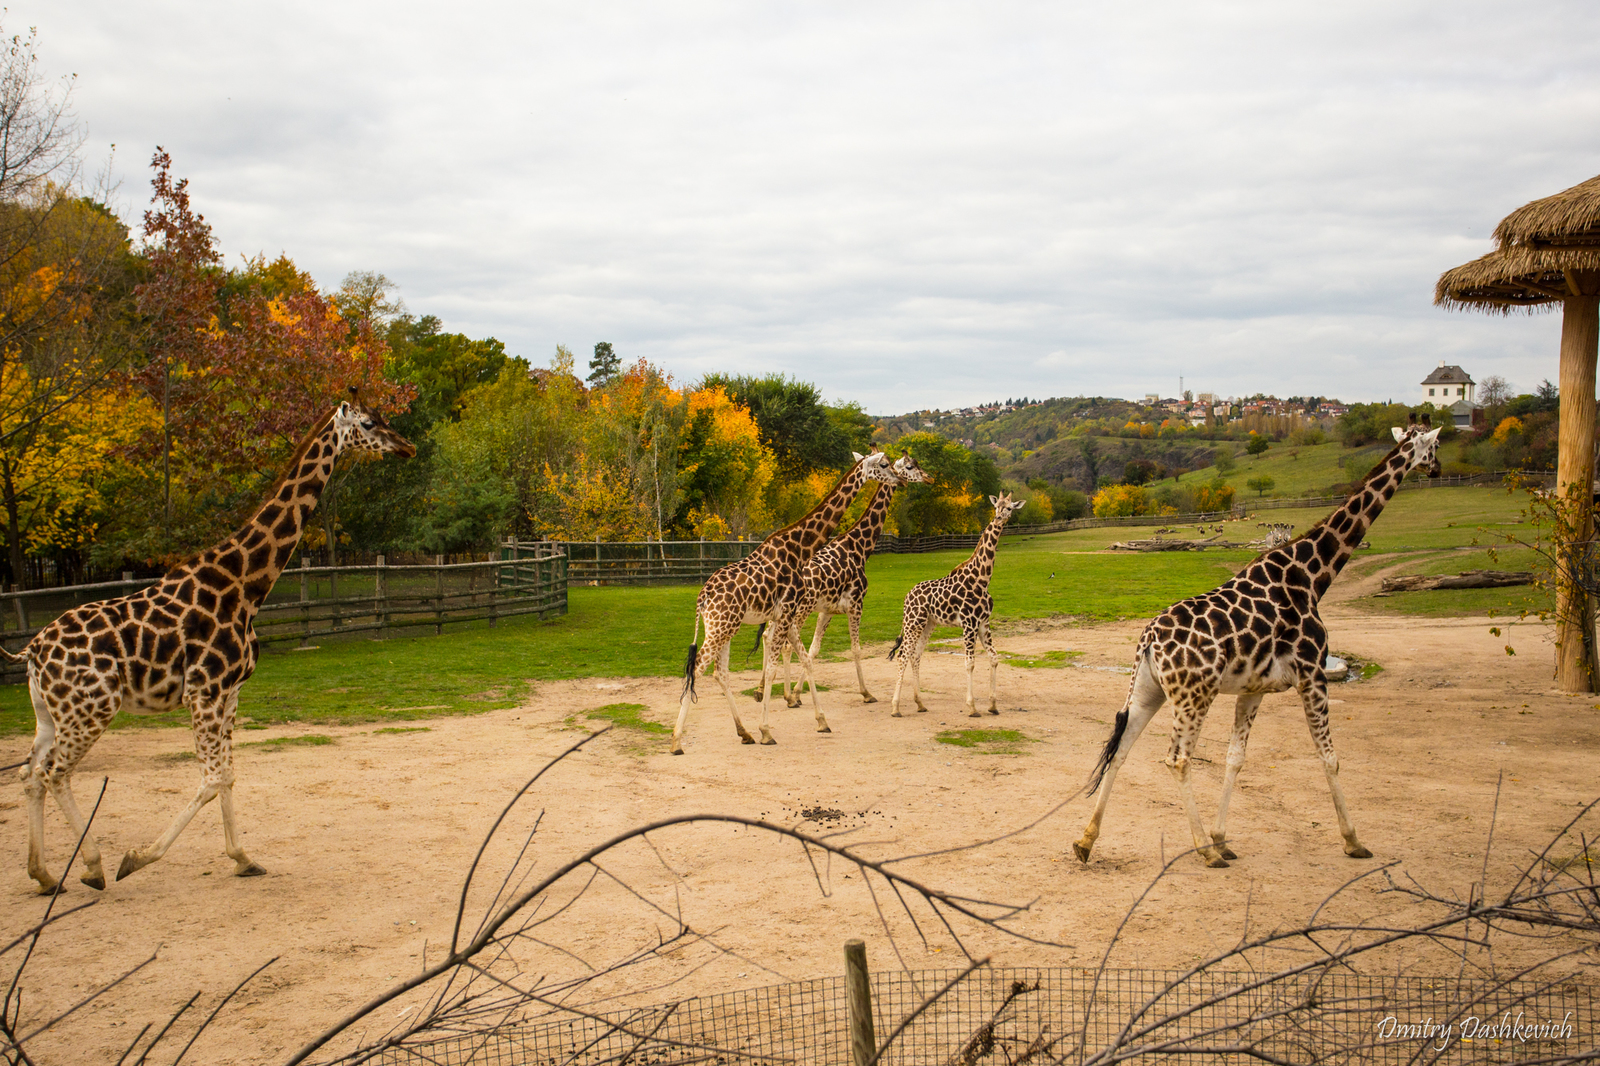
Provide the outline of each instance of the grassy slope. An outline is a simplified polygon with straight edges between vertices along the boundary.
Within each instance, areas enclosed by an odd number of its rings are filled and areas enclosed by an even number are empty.
[[[1376,446],[1358,450],[1346,449],[1335,441],[1319,445],[1296,447],[1277,442],[1261,457],[1253,458],[1244,453],[1243,444],[1236,444],[1236,466],[1223,479],[1236,489],[1240,500],[1258,495],[1247,487],[1248,480],[1261,474],[1271,475],[1276,483],[1269,496],[1289,497],[1324,493],[1330,486],[1350,480],[1341,465],[1346,458],[1357,454],[1369,457],[1373,466],[1388,451],[1387,447]],[[1219,472],[1212,466],[1184,475],[1184,481],[1210,482]],[[1152,483],[1152,487],[1175,484],[1172,478]]]
[[[311,722],[417,718],[511,706],[524,696],[529,681],[589,676],[674,676],[682,669],[689,642],[697,588],[572,588],[569,616],[549,623],[520,619],[450,628],[445,635],[329,641],[316,651],[297,652],[281,644],[266,648],[256,675],[242,690],[239,714],[248,726],[280,721]],[[1153,555],[1092,554],[1116,540],[1150,531],[1105,528],[1003,540],[991,587],[999,620],[1070,616],[1087,620],[1150,616],[1176,601],[1219,584],[1252,555],[1247,549]],[[1374,551],[1416,554],[1407,572],[1445,572],[1487,565],[1481,551],[1441,557],[1438,551],[1494,541],[1476,528],[1514,529],[1517,501],[1499,489],[1445,489],[1402,492],[1369,535]],[[863,641],[888,642],[898,633],[900,606],[912,583],[947,573],[966,553],[947,552],[922,555],[878,555],[869,562],[870,593],[863,618]],[[1503,609],[1528,590],[1506,589],[1406,594],[1375,602],[1381,609],[1431,614],[1481,613],[1489,604]],[[0,734],[31,732],[34,723],[24,686],[0,686]],[[1323,508],[1263,511],[1261,519],[1292,522],[1300,532],[1327,515]],[[848,653],[848,626],[837,618],[825,639],[824,653]],[[749,652],[755,633],[747,627],[736,640],[734,666],[758,664]],[[179,714],[148,717],[119,716],[116,725],[183,725]],[[1228,528],[1234,540],[1257,533],[1254,520]],[[1521,568],[1526,559],[1508,554],[1500,565]]]

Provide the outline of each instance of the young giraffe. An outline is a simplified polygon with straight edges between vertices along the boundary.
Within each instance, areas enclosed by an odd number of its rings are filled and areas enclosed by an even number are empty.
[[[787,618],[788,606],[800,596],[800,570],[837,528],[847,507],[868,480],[894,485],[896,479],[885,454],[876,452],[857,461],[825,498],[800,520],[769,535],[748,557],[718,570],[708,579],[697,600],[695,636],[704,622],[704,643],[691,643],[685,670],[685,681],[671,747],[672,754],[683,754],[682,741],[689,705],[695,698],[696,673],[707,663],[714,664],[717,680],[728,701],[737,734],[745,744],[755,743],[740,721],[728,680],[730,644],[743,623],[787,622],[791,627],[790,639],[799,650],[806,682],[811,682],[811,660],[800,644],[796,621]],[[775,744],[768,723],[769,692],[774,665],[772,641],[764,645],[760,731],[762,744]],[[816,702],[815,685],[811,683],[811,697],[819,732],[832,732]]]
[[[360,403],[344,402],[322,419],[299,445],[285,472],[249,521],[228,540],[173,568],[159,583],[133,595],[70,609],[33,637],[21,654],[3,653],[14,662],[25,661],[37,728],[30,759],[21,773],[29,820],[28,872],[44,894],[58,886],[45,865],[43,837],[44,795],[52,794],[82,842],[83,882],[96,890],[106,887],[100,853],[70,788],[74,768],[121,709],[167,710],[181,703],[189,710],[203,782],[193,799],[152,846],[127,851],[116,874],[118,880],[161,857],[203,805],[219,797],[226,850],[239,877],[267,872],[247,857],[237,839],[232,794],[231,737],[240,685],[252,675],[258,655],[252,620],[289,559],[341,451],[361,451],[414,456],[415,448]]]
[[[877,702],[866,686],[862,669],[859,633],[862,608],[868,584],[864,565],[874,549],[896,490],[905,484],[925,482],[927,477],[909,453],[894,462],[895,485],[874,485],[869,505],[849,531],[832,540],[801,570],[802,594],[794,606],[794,629],[798,632],[802,621],[815,610],[818,618],[808,653],[813,661],[819,656],[822,639],[832,619],[838,612],[848,615],[852,652],[864,704]],[[781,636],[791,627],[784,625],[778,628],[784,671],[785,702],[790,708],[800,705],[798,689],[791,695],[789,666],[792,647]]]
[[[1331,790],[1346,854],[1359,859],[1372,856],[1357,840],[1338,778],[1339,764],[1331,742],[1324,665],[1328,640],[1317,604],[1408,472],[1421,467],[1438,477],[1437,431],[1424,427],[1394,428],[1397,444],[1342,507],[1298,539],[1263,553],[1236,577],[1211,592],[1182,601],[1151,621],[1137,646],[1135,671],[1124,706],[1117,714],[1111,736],[1089,781],[1090,794],[1103,787],[1082,838],[1073,845],[1078,858],[1086,863],[1099,832],[1115,776],[1141,732],[1168,698],[1174,702],[1172,741],[1166,764],[1176,778],[1197,851],[1209,867],[1226,867],[1236,855],[1226,842],[1226,816],[1232,790],[1243,764],[1251,725],[1265,693],[1297,690]],[[1191,753],[1209,707],[1220,693],[1236,693],[1235,723],[1214,830],[1205,834],[1188,776]]]
[[[1010,516],[1025,505],[1025,501],[1004,495],[989,498],[995,512],[971,557],[943,578],[920,582],[909,591],[904,603],[902,631],[889,653],[891,659],[899,652],[901,660],[892,700],[892,716],[900,716],[900,695],[907,663],[911,666],[913,696],[918,713],[927,711],[920,698],[920,662],[933,628],[939,624],[961,625],[963,631],[968,679],[966,703],[970,717],[979,717],[973,690],[976,652],[980,644],[987,650],[990,663],[990,714],[997,714],[997,658],[989,626],[994,604],[988,590],[1000,533]]]

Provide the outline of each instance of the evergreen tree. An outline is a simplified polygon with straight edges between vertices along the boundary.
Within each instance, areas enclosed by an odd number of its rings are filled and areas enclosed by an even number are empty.
[[[617,377],[620,371],[620,358],[616,355],[610,342],[597,342],[594,347],[594,354],[589,363],[591,372],[587,379],[592,386],[604,386]]]

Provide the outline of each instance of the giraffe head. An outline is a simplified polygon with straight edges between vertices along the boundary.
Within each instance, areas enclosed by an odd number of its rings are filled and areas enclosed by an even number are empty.
[[[1406,474],[1415,469],[1426,469],[1428,478],[1438,478],[1441,473],[1441,465],[1438,456],[1438,444],[1439,428],[1428,429],[1431,421],[1429,414],[1422,414],[1420,426],[1417,421],[1417,416],[1413,414],[1409,425],[1403,430],[1399,427],[1393,427],[1392,432],[1402,454],[1407,454]]]
[[[989,496],[990,501],[995,510],[994,519],[1003,524],[1015,513],[1025,506],[1026,500],[1015,498],[1006,493],[1002,493],[999,497]]]
[[[895,461],[892,468],[901,485],[905,484],[926,482],[928,478],[927,474],[918,466],[913,456],[907,453]]]
[[[880,451],[876,451],[864,457],[857,453],[852,453],[859,464],[864,478],[883,483],[893,488],[898,487],[899,479],[886,454]]]
[[[354,395],[351,400],[341,403],[334,413],[332,422],[339,452],[361,452],[381,454],[395,454],[403,458],[413,457],[416,453],[415,446],[387,425],[379,412],[364,405]]]

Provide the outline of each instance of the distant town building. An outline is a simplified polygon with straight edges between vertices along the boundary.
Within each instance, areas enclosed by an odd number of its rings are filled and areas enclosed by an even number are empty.
[[[1459,366],[1441,362],[1421,383],[1421,401],[1447,407],[1462,400],[1470,404],[1475,403],[1475,384],[1470,376]]]

